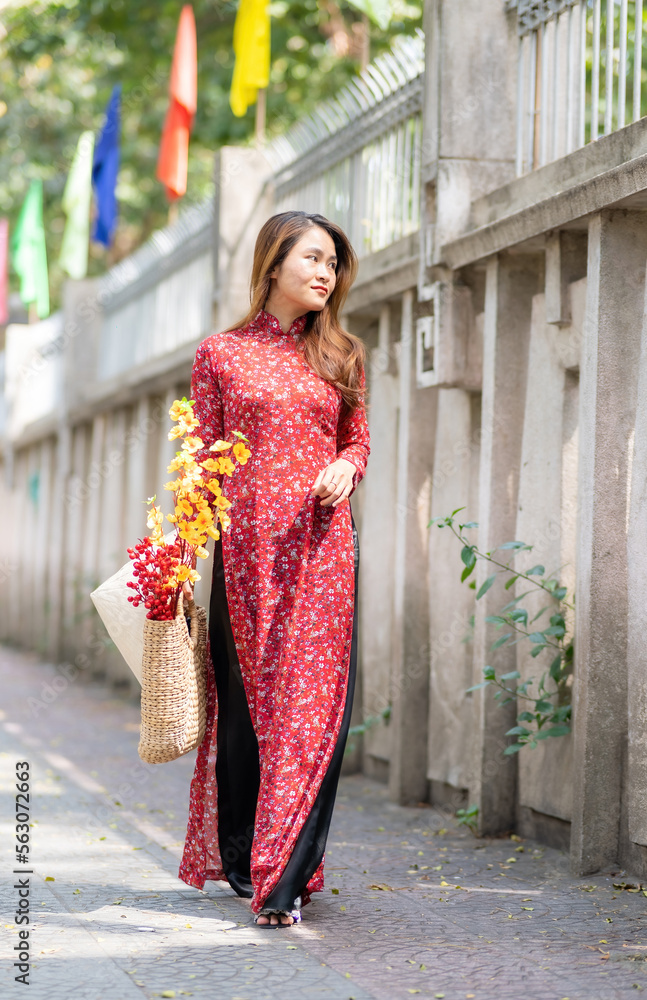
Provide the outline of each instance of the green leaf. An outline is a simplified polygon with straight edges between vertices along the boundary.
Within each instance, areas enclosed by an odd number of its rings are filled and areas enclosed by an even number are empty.
[[[545,731],[544,730],[546,737],[555,737],[567,735],[571,732],[570,726],[562,725],[557,725]]]
[[[483,675],[486,680],[496,680],[496,673],[493,667],[489,666],[485,666],[483,669]]]
[[[525,625],[529,624],[528,623],[528,613],[526,609],[521,608],[517,608],[510,612],[509,619],[515,622],[521,622]]]
[[[563,637],[565,633],[565,630],[563,626],[551,626],[544,631],[544,636],[550,636]]]
[[[514,584],[518,578],[518,576],[514,575],[506,582],[505,587],[506,590],[510,589]]]
[[[545,568],[542,564],[537,564],[530,569],[526,571],[526,576],[530,576],[534,575],[543,576],[545,572]]]
[[[561,601],[566,597],[567,593],[567,588],[563,587],[557,587],[554,591],[554,595],[556,599]]]
[[[461,552],[461,558],[465,566],[472,567],[476,564],[476,557],[474,553],[474,546],[464,546]]]
[[[535,711],[543,713],[553,712],[555,706],[550,702],[543,700],[538,700],[535,704]]]
[[[519,743],[515,743],[505,748],[504,752],[503,750],[504,755],[512,755],[520,751],[523,745],[523,744]]]
[[[470,529],[476,528],[479,526],[477,522],[473,522],[473,521],[465,524],[460,527],[465,530]]]
[[[486,594],[493,584],[496,578],[496,573],[487,578],[481,586],[476,596],[476,600],[478,600]]]
[[[522,711],[517,717],[518,722],[533,722],[534,717],[531,713],[527,711]]]
[[[527,591],[519,595],[509,602],[501,609],[502,613],[513,607],[530,594],[533,591]]]
[[[508,639],[512,638],[513,633],[507,633],[496,640],[491,646],[491,652],[501,647]]]
[[[535,645],[530,652],[530,654],[533,658],[539,655],[546,647],[545,643],[542,645]]]
[[[508,624],[507,619],[499,615],[491,615],[485,617],[485,622],[499,626]]]
[[[554,681],[559,680],[559,676],[562,671],[562,654],[559,652],[549,667],[548,672]]]
[[[536,643],[545,643],[544,634],[541,632],[535,632],[530,634],[528,638],[529,638],[531,642]]]
[[[545,606],[541,608],[541,609],[531,620],[531,624],[533,623],[539,618],[548,610],[549,606]]]
[[[522,726],[515,726],[507,731],[504,735],[523,735],[525,736],[530,735],[530,731]]]
[[[476,565],[476,558],[471,565],[466,565],[464,569],[461,574],[461,582],[464,582],[470,575],[474,569]]]
[[[526,549],[530,550],[533,546],[527,546],[525,542],[519,541],[512,541],[504,543],[498,547],[498,549],[505,550],[517,550]]]
[[[472,686],[467,689],[465,693],[470,693],[477,690],[481,689],[489,685],[491,682],[489,679],[478,684]]]
[[[458,513],[466,508],[467,507],[463,506],[452,511],[451,518],[454,518],[456,515]]]
[[[503,681],[518,679],[521,675],[517,670],[501,675],[500,680]]]

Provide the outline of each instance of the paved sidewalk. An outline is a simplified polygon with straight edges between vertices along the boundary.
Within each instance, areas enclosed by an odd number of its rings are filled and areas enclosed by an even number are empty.
[[[25,996],[12,965],[20,929],[13,917],[19,897],[14,874],[15,762],[31,762],[30,998],[90,1000],[189,996],[214,1000],[275,1000],[324,997],[333,1000],[404,1000],[414,995],[452,1000],[609,1000],[647,994],[647,932],[642,926],[646,895],[612,886],[636,881],[623,871],[572,880],[564,854],[523,840],[478,840],[434,808],[400,808],[389,802],[384,787],[359,776],[342,779],[327,852],[326,888],[304,912],[304,923],[292,929],[268,930],[253,926],[249,906],[223,884],[208,882],[202,894],[176,879],[183,840],[193,757],[155,767],[141,764],[137,755],[139,709],[98,685],[58,680],[55,668],[25,654],[0,648],[2,808],[1,844],[4,876],[2,892],[3,938],[1,997]],[[29,702],[30,697],[49,702],[47,709]]]

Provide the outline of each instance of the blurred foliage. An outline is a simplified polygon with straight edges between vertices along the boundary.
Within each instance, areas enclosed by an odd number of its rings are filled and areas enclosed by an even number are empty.
[[[60,202],[79,134],[86,129],[100,130],[113,84],[122,84],[121,167],[118,182],[120,216],[114,245],[109,251],[92,244],[89,273],[95,276],[138,246],[156,229],[167,223],[168,207],[162,185],[155,178],[158,149],[168,98],[168,82],[181,0],[40,0],[0,10],[0,212],[14,224],[30,179],[38,177],[44,181],[45,217],[53,308],[59,299],[63,276],[57,263],[65,221]],[[267,132],[269,139],[332,96],[358,71],[364,26],[361,13],[342,0],[283,2],[270,3],[272,67],[267,97]],[[255,107],[238,120],[229,109],[229,90],[233,68],[232,34],[237,5],[236,0],[194,0],[198,46],[198,107],[190,143],[188,191],[180,206],[199,202],[211,193],[214,149],[227,144],[249,144],[254,138]],[[395,34],[412,32],[421,24],[422,0],[395,0],[395,15],[387,32],[370,26],[370,58],[387,48]]]

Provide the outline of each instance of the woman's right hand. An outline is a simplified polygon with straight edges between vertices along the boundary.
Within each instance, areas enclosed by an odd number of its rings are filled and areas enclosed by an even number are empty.
[[[183,598],[185,602],[189,602],[194,599],[193,590],[191,583],[188,580],[183,582],[182,590]]]

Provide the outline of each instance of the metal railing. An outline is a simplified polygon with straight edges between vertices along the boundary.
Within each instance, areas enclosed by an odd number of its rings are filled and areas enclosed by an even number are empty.
[[[571,152],[640,118],[647,110],[647,96],[642,80],[647,33],[643,29],[645,12],[642,0],[505,0],[506,9],[516,13],[518,33],[517,129],[517,173],[522,174]]]
[[[275,171],[276,212],[295,208],[324,214],[343,227],[360,256],[370,254],[416,231],[420,224],[420,159],[422,132],[422,103],[424,60],[424,36],[419,32],[413,36],[397,36],[390,52],[379,56],[333,100],[299,122],[268,147],[267,156]]]
[[[211,199],[185,211],[174,225],[154,233],[147,243],[110,270],[101,280],[99,296],[103,312],[97,359],[97,380],[104,380],[161,355],[170,353],[185,343],[195,342],[209,333],[212,317],[213,275],[212,250],[213,204]]]

